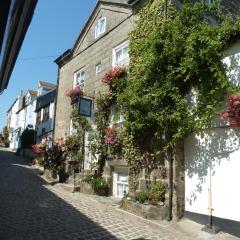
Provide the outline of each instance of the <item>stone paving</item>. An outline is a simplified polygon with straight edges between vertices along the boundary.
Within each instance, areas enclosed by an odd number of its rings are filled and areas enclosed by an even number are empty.
[[[52,186],[46,183],[30,166],[26,159],[16,156],[12,153],[5,151],[0,151],[0,240],[70,240],[85,239],[89,240],[106,239],[127,239],[144,240],[146,239],[173,240],[194,239],[184,234],[160,226],[154,227],[146,221],[141,221],[137,218],[122,214],[109,203],[103,204],[98,198],[78,193],[69,193],[63,190],[60,185]]]
[[[0,151],[0,167],[1,171],[0,176],[0,240],[46,240],[50,239],[57,240],[69,240],[86,239],[90,240],[101,239],[159,239],[166,240],[175,239],[172,234],[163,229],[159,231],[152,231],[149,227],[137,222],[133,222],[118,214],[113,207],[104,205],[84,196],[80,197],[76,194],[67,193],[49,185],[40,178],[30,167],[28,163],[24,158],[16,156],[13,153]]]

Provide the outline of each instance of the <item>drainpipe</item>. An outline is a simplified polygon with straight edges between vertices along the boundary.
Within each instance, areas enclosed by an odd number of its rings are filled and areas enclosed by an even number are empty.
[[[168,4],[168,0],[165,0],[164,5],[164,19],[167,20],[167,16]]]
[[[168,152],[168,161],[169,165],[168,168],[168,191],[169,189],[168,198],[168,213],[167,220],[170,221],[172,220],[172,216],[173,200],[173,154],[172,150],[174,149],[170,148]]]

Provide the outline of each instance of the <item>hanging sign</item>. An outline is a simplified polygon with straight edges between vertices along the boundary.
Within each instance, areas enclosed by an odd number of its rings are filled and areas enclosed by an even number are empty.
[[[79,115],[87,117],[91,117],[92,113],[92,100],[90,99],[85,98],[81,96],[79,97],[78,110]]]

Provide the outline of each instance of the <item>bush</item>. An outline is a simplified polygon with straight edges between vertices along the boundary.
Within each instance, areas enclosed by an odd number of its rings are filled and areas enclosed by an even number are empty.
[[[94,177],[90,180],[90,184],[92,188],[92,189],[96,190],[95,191],[103,189],[108,187],[108,185],[106,181],[103,177]]]
[[[159,201],[160,202],[164,202],[165,201],[165,197],[166,187],[164,183],[165,182],[159,181],[154,180],[154,182],[152,184],[150,194],[151,192],[151,200],[153,205],[157,205]]]
[[[148,192],[145,190],[142,191],[135,195],[134,200],[139,202],[142,203],[144,203],[147,199],[148,201]]]

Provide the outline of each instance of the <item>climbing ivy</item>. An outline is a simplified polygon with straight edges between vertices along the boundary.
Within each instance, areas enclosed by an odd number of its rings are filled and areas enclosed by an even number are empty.
[[[226,74],[227,68],[222,61],[223,57],[223,50],[228,47],[231,40],[240,33],[240,21],[234,19],[230,16],[223,16],[219,10],[217,4],[207,5],[202,2],[192,4],[188,1],[176,12],[170,0],[168,2],[168,11],[165,19],[164,0],[150,0],[140,12],[135,30],[130,35],[130,65],[128,86],[118,97],[118,101],[121,105],[124,112],[126,121],[125,125],[127,134],[132,144],[125,145],[126,158],[129,162],[131,168],[140,170],[151,161],[159,162],[165,157],[167,152],[172,152],[176,143],[192,132],[209,126],[212,118],[216,116],[217,108],[227,90],[229,84]],[[138,161],[140,156],[147,156],[143,161]],[[133,151],[133,147],[138,149],[139,155]]]

